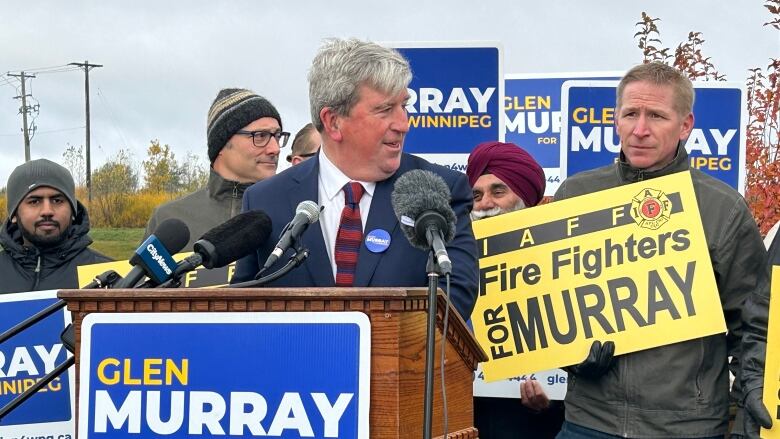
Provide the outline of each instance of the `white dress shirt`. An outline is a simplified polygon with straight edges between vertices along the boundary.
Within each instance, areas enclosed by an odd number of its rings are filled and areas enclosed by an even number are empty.
[[[345,205],[345,198],[343,187],[352,180],[334,165],[327,157],[323,149],[319,155],[318,204],[324,208],[320,214],[319,221],[328,255],[332,268],[334,280],[336,276],[335,244],[342,211]],[[362,225],[364,234],[368,215],[376,183],[359,181],[365,189],[359,204]]]

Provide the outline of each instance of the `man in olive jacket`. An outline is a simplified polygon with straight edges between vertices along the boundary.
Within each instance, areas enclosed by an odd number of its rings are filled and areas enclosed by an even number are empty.
[[[736,191],[720,181],[689,166],[689,159],[683,143],[692,131],[694,120],[692,110],[694,94],[691,82],[677,70],[660,63],[650,63],[631,68],[618,85],[615,122],[622,146],[619,160],[611,165],[572,176],[561,185],[554,198],[559,200],[666,175],[690,170],[728,332],[611,358],[615,344],[594,342],[590,355],[583,363],[569,368],[570,375],[565,403],[566,421],[558,438],[723,438],[728,427],[729,390],[729,370],[736,376],[730,396],[739,408],[732,436],[758,437],[758,424],[772,423],[761,401],[769,297],[767,257],[759,232],[744,200]]]
[[[210,107],[207,119],[207,131],[208,153],[211,165],[207,186],[183,197],[164,204],[155,209],[147,225],[145,237],[151,235],[162,221],[171,218],[181,219],[187,226],[190,233],[190,240],[184,251],[191,250],[194,243],[206,232],[241,212],[243,192],[254,183],[275,176],[280,151],[286,144],[290,134],[282,130],[282,120],[276,108],[266,99],[247,89],[227,88],[220,91]]]
[[[7,183],[8,217],[0,231],[0,293],[7,293],[57,289],[78,289],[77,266],[110,261],[106,256],[88,248],[93,240],[88,236],[89,220],[87,211],[75,197],[75,186],[71,175],[67,169],[46,159],[39,159],[22,164],[12,172]]]

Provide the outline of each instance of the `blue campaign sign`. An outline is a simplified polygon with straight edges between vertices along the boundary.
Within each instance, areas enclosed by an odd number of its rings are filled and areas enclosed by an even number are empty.
[[[288,438],[368,438],[370,354],[370,325],[366,314],[353,312],[269,313],[192,313],[88,314],[82,326],[79,437],[98,438],[253,436]]]
[[[598,80],[603,79],[617,79],[623,74],[619,72],[581,72],[575,73],[509,74],[505,76],[504,112],[505,116],[505,141],[519,145],[535,158],[545,171],[546,181],[545,195],[552,196],[560,184],[560,165],[561,149],[560,136],[561,118],[560,114],[561,104],[561,88],[565,81],[576,79]]]
[[[685,144],[690,157],[691,166],[725,182],[738,191],[744,194],[746,125],[747,121],[745,92],[743,84],[727,82],[694,82],[695,100],[693,111],[695,117],[694,128]],[[561,177],[613,163],[620,150],[620,142],[614,127],[616,81],[567,81],[563,86],[561,143],[566,147],[561,150]]]
[[[430,43],[425,45],[398,43],[395,47],[409,60],[414,77],[409,86],[410,99],[407,106],[410,130],[406,137],[404,148],[406,152],[422,156],[431,161],[465,172],[467,156],[475,146],[483,141],[503,140],[503,116],[501,108],[504,90],[502,49],[498,44],[459,43]]]
[[[66,324],[70,322],[70,313],[64,309],[49,316],[6,341],[0,347],[0,406],[6,405],[67,359],[67,352],[59,338]],[[0,437],[49,437],[74,437],[73,406],[74,398],[73,385],[74,373],[65,372],[16,408],[0,421]],[[5,331],[57,301],[55,291],[42,291],[0,295],[0,333]]]

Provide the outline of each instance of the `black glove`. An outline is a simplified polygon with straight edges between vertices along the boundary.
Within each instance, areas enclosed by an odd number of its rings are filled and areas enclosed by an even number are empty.
[[[608,341],[603,344],[599,341],[594,341],[591,346],[590,351],[586,359],[577,365],[568,367],[567,370],[575,375],[591,379],[597,379],[606,373],[614,365],[614,351],[615,347],[614,342]]]
[[[745,396],[744,405],[744,414],[743,425],[745,437],[749,439],[760,439],[760,430],[759,426],[768,429],[772,427],[772,419],[762,400],[763,392],[763,388],[757,388],[752,390]]]

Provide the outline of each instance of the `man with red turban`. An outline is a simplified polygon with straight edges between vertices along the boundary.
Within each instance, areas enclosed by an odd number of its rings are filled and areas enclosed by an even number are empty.
[[[486,142],[478,145],[471,153],[468,159],[467,176],[472,189],[474,204],[471,216],[473,221],[535,206],[543,199],[545,187],[545,176],[542,168],[528,152],[513,143]],[[534,380],[521,381],[521,400],[509,398],[474,397],[475,426],[479,429],[481,436],[500,439],[522,437],[553,437],[559,430],[564,418],[563,405],[558,401],[551,402],[538,381]]]
[[[476,146],[468,158],[467,174],[473,193],[474,206],[471,215],[472,221],[537,205],[543,199],[545,187],[545,177],[543,169],[529,153],[515,144],[496,142],[484,142]]]

